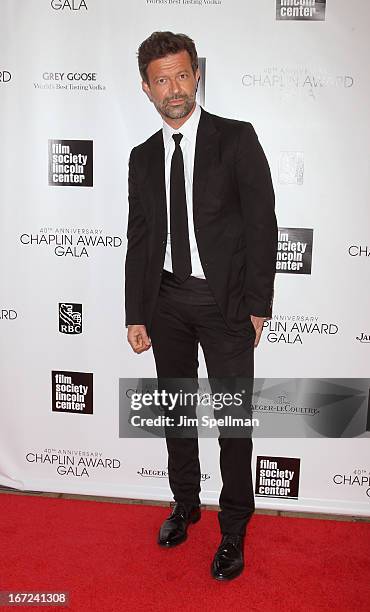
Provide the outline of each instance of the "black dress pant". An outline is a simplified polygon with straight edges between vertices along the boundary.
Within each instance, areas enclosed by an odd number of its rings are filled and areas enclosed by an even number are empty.
[[[165,377],[198,379],[198,344],[202,346],[209,378],[244,377],[252,380],[254,373],[254,349],[255,331],[249,317],[246,317],[246,327],[241,331],[232,331],[226,324],[205,279],[191,277],[181,284],[177,283],[173,274],[164,270],[161,285],[150,332],[158,379]],[[223,437],[217,438],[220,446],[220,467],[223,484],[219,500],[220,511],[218,515],[221,532],[244,535],[247,524],[254,510],[254,500],[251,467],[252,437]],[[189,507],[200,503],[200,469],[197,437],[170,437],[166,435],[168,462],[169,483],[175,500]]]

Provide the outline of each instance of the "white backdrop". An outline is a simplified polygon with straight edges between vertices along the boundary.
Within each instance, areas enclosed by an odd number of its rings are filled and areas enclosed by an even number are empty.
[[[206,65],[204,107],[211,112],[252,122],[270,163],[276,194],[278,225],[292,239],[291,227],[306,230],[294,235],[312,242],[312,266],[305,260],[306,273],[277,273],[275,287],[274,318],[268,323],[256,355],[256,377],[289,377],[365,378],[369,376],[370,324],[368,172],[370,144],[369,131],[368,28],[370,9],[366,1],[327,0],[325,20],[276,20],[276,0],[230,0],[190,2],[130,0],[3,0],[0,7],[0,117],[1,287],[0,291],[1,373],[0,485],[21,489],[171,500],[166,473],[167,458],[164,440],[118,439],[118,387],[120,378],[156,376],[151,350],[139,356],[131,352],[125,337],[123,291],[127,212],[127,163],[130,149],[161,127],[160,119],[141,90],[135,54],[140,42],[156,29],[189,33]],[[257,496],[258,507],[370,515],[370,468],[369,435],[364,429],[356,438],[284,439],[255,439],[255,455],[281,460],[296,458],[300,464],[299,489],[281,497]],[[52,410],[52,373],[80,373],[93,395],[89,400],[90,414]],[[82,186],[48,182],[49,141],[61,141],[82,159]],[[217,440],[201,440],[202,502],[217,503],[220,486]],[[59,330],[59,304],[71,304],[71,334]],[[202,350],[199,376],[206,376]],[[294,397],[278,400],[292,407]],[[292,325],[306,322],[303,333]],[[325,3],[316,2],[316,16]],[[300,2],[307,7],[315,8],[315,2]]]

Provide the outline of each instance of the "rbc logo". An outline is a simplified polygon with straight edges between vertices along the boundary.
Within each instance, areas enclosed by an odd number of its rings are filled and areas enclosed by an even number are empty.
[[[67,334],[82,334],[82,304],[68,303],[59,303],[59,332]]]

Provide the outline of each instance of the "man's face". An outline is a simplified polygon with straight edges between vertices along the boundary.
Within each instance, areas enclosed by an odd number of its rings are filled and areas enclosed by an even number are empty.
[[[178,53],[168,55],[163,58],[154,60],[150,62],[147,69],[148,83],[142,81],[142,88],[154,105],[162,117],[175,120],[186,117],[192,110],[194,106],[198,81],[200,74],[198,68],[195,74],[193,72],[189,53],[185,50]]]

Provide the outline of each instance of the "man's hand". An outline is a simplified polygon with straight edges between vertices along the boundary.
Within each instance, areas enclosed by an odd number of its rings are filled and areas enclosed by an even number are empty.
[[[263,328],[264,321],[267,320],[267,317],[262,317],[251,315],[250,316],[251,320],[256,332],[256,336],[254,344],[254,348],[255,346],[256,348],[259,343]]]
[[[151,341],[147,334],[145,325],[128,325],[128,332],[127,337],[128,341],[132,348],[134,352],[139,354],[149,349],[151,345]]]

